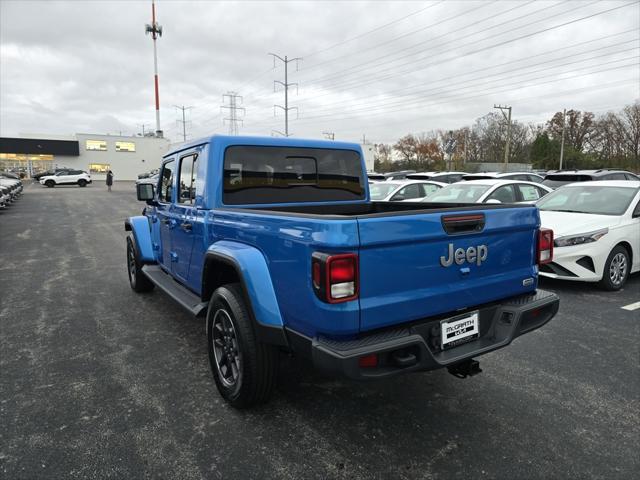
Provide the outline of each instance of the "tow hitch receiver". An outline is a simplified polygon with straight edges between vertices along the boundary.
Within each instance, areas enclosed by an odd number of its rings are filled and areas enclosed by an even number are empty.
[[[463,362],[447,367],[449,373],[455,376],[455,377],[463,379],[469,376],[473,376],[478,374],[482,372],[482,371],[479,365],[479,362],[473,359],[470,359]]]

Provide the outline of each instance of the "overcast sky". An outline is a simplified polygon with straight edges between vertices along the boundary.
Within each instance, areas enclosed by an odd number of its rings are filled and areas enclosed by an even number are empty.
[[[338,140],[357,140],[364,134],[372,142],[390,142],[405,134],[460,127],[491,111],[495,103],[512,105],[514,120],[541,123],[562,107],[596,111],[617,110],[640,97],[640,5],[638,1],[477,1],[351,2],[341,1],[237,2],[157,0],[157,17],[165,33],[158,41],[162,130],[173,141],[182,140],[176,105],[190,106],[188,134],[191,138],[228,131],[219,110],[224,92],[236,91],[243,96],[246,110],[240,132],[265,135],[284,130],[284,114],[272,105],[285,103],[282,89],[273,93],[273,80],[285,80],[281,63],[274,64],[268,52],[303,58],[299,65],[290,64],[289,82],[297,82],[300,88],[291,87],[289,100],[300,112],[291,111],[290,132],[296,136],[321,138],[324,132],[333,132]],[[151,1],[32,1],[0,0],[0,136],[14,136],[21,133],[72,134],[77,132],[129,134],[155,128],[152,39],[144,34],[145,23],[150,23]]]

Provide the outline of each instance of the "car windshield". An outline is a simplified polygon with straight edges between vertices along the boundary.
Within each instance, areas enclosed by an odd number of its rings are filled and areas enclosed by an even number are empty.
[[[597,186],[593,185],[584,186],[577,185],[570,185],[559,189],[547,195],[536,204],[541,211],[554,211],[604,215],[621,215],[626,211],[639,188],[629,187]]]
[[[370,184],[370,198],[373,200],[381,200],[388,196],[392,191],[396,189],[399,185],[398,183],[385,182]]]
[[[424,201],[431,202],[458,203],[474,203],[492,186],[483,184],[473,184],[457,183],[444,187],[435,193],[425,198]]]

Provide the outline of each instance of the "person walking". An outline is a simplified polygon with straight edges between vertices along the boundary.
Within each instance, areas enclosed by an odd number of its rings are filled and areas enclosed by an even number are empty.
[[[111,192],[111,188],[113,183],[113,178],[114,176],[112,171],[110,170],[109,170],[106,177],[106,184],[108,188],[108,191]]]

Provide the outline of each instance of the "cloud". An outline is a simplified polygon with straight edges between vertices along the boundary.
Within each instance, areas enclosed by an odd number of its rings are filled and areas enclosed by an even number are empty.
[[[299,117],[291,111],[290,131],[299,136],[320,137],[325,130],[335,132],[337,139],[356,140],[364,134],[375,141],[392,141],[406,133],[459,127],[490,111],[495,103],[512,103],[516,120],[539,122],[564,107],[582,109],[619,108],[640,96],[640,71],[637,63],[640,10],[638,3],[628,6],[623,2],[552,1],[356,2],[263,2],[157,1],[157,12],[165,33],[158,43],[162,127],[170,138],[178,139],[176,105],[192,106],[190,132],[193,137],[226,131],[220,109],[224,92],[236,91],[244,97],[245,119],[240,131],[269,135],[272,129],[283,130],[283,115],[274,116],[273,103],[283,104],[283,91],[273,93],[273,80],[284,80],[281,63],[274,70],[268,52],[305,57],[298,71],[290,63],[289,82],[298,82],[300,91],[290,90],[290,105],[299,107]],[[140,124],[154,124],[152,41],[144,32],[144,25],[150,22],[150,1],[6,1],[0,1],[0,135],[7,136],[22,132],[71,133],[80,131],[136,133]]]

